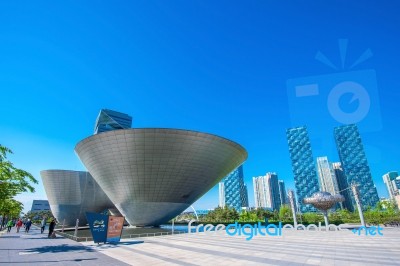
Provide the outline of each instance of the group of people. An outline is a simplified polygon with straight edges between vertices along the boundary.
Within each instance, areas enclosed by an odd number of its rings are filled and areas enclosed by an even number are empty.
[[[30,228],[32,224],[31,220],[29,219],[25,221],[21,220],[23,219],[19,219],[15,222],[14,220],[9,220],[7,223],[7,231],[8,233],[11,232],[11,228],[15,226],[16,228],[16,232],[19,233],[21,227],[24,226],[26,234],[27,233],[29,233]]]
[[[16,232],[19,233],[21,227],[24,226],[25,230],[25,233],[29,233],[30,227],[31,229],[32,222],[29,218],[25,221],[21,220],[23,219],[18,219],[17,221],[13,220],[9,220],[7,223],[7,233],[9,233],[11,232],[11,228],[15,226],[16,228]],[[53,236],[53,234],[55,227],[56,223],[56,219],[54,218],[52,218],[50,223],[49,226],[49,231],[48,236],[49,238]],[[41,231],[41,233],[43,233],[45,229],[46,225],[46,218],[43,218],[40,225]]]

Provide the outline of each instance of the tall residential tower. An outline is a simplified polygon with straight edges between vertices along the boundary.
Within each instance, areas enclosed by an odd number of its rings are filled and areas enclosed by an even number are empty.
[[[268,208],[274,210],[279,210],[281,205],[280,192],[278,180],[278,177],[276,173],[267,173],[265,176],[253,177],[253,182],[255,202],[255,208]]]
[[[316,211],[316,209],[310,205],[303,204],[303,199],[307,197],[311,197],[314,193],[319,191],[318,179],[317,176],[308,133],[306,127],[288,128],[286,133],[288,142],[290,156],[292,164],[292,169],[294,177],[297,197],[301,212]]]
[[[363,207],[371,206],[375,206],[379,199],[377,191],[373,181],[361,138],[357,127],[354,123],[349,125],[342,126],[334,128],[334,134],[337,148],[342,167],[347,180],[348,185],[355,183],[359,185],[359,189],[360,199]],[[352,194],[352,203],[351,210],[354,210],[355,202]]]
[[[400,194],[399,193],[400,186],[400,182],[396,182],[399,175],[398,176],[398,172],[394,171],[390,171],[392,172],[389,172],[384,175],[383,176],[383,180],[387,188],[389,194],[389,198],[392,200],[394,200],[396,195]]]
[[[237,211],[241,211],[242,207],[249,207],[248,200],[248,195],[247,188],[244,182],[243,167],[242,165],[233,171],[220,182],[219,187],[220,203],[220,207],[226,206],[235,208]]]

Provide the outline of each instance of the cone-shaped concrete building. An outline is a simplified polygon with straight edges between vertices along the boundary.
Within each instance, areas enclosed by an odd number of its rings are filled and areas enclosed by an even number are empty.
[[[51,210],[56,219],[62,224],[65,220],[65,225],[76,225],[76,219],[79,219],[79,224],[83,225],[87,224],[85,213],[88,212],[100,212],[109,209],[114,209],[115,207],[107,196],[88,172],[81,171],[59,170],[45,170],[40,172]]]
[[[167,222],[187,208],[215,185],[225,176],[244,162],[247,157],[247,152],[243,147],[236,143],[224,138],[209,134],[185,130],[147,128],[145,129],[124,129],[105,132],[88,137],[77,144],[75,150],[83,163],[103,190],[131,225],[141,226],[158,225]]]

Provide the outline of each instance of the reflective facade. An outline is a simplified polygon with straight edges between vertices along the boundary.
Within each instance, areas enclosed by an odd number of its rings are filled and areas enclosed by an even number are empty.
[[[351,211],[355,210],[354,209],[351,198],[351,189],[347,189],[349,188],[346,177],[344,173],[340,162],[334,162],[336,163],[332,163],[332,167],[333,171],[334,171],[338,186],[339,192],[345,199],[342,203],[342,207]]]
[[[88,212],[100,212],[111,208],[115,208],[111,201],[88,172],[63,170],[45,170],[40,172],[40,173],[51,210],[56,219],[62,224],[65,219],[65,225],[76,225],[76,219],[79,219],[79,224],[83,225],[87,224],[85,213]]]
[[[319,186],[310,142],[306,127],[289,128],[286,133],[288,142],[290,158],[292,165],[292,171],[294,176],[297,198],[300,209],[301,212],[316,211],[316,209],[310,205],[305,205],[302,200],[307,197],[311,197],[315,193],[319,191]]]
[[[379,200],[378,194],[372,178],[362,142],[357,126],[353,124],[334,128],[334,133],[336,144],[343,170],[347,180],[347,182],[350,186],[354,183],[359,184],[359,190],[360,198],[363,208],[370,206],[374,207]],[[355,204],[354,197],[351,195],[353,207]]]
[[[220,190],[220,206],[222,207],[226,206],[235,208],[239,213],[243,207],[248,207],[248,193],[247,188],[244,182],[243,167],[244,166],[240,166],[223,179],[219,186]]]
[[[281,205],[287,204],[289,203],[287,198],[287,194],[284,181],[282,180],[278,180],[279,189],[279,193]]]
[[[255,208],[265,208],[273,210],[279,210],[281,205],[281,198],[279,185],[278,181],[278,177],[276,173],[267,173],[265,176],[253,177],[253,182],[255,202]]]
[[[46,211],[50,210],[50,208],[48,200],[33,200],[31,211],[31,212],[35,212]]]
[[[126,114],[115,111],[114,111],[107,109],[102,109],[99,114],[96,120],[94,131],[94,134],[96,134],[112,130],[121,129],[127,129],[131,127],[132,125],[132,117]]]
[[[147,129],[126,129],[110,131],[88,137],[77,144],[75,150],[81,160],[93,177],[126,219],[131,225],[142,226],[158,225],[166,222],[182,212],[214,186],[225,176],[244,162],[247,157],[247,152],[242,146],[227,139],[213,135],[194,131],[169,129],[145,128]]]

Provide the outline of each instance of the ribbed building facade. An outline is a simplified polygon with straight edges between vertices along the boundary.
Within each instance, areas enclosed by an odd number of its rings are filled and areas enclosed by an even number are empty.
[[[51,210],[53,214],[59,223],[67,225],[75,225],[78,218],[80,225],[84,225],[87,223],[86,216],[86,212],[100,212],[115,208],[115,206],[93,178],[90,173],[82,171],[62,170],[43,170],[40,173]]]
[[[314,193],[319,191],[319,186],[312,152],[311,145],[306,127],[298,127],[296,128],[291,128],[286,131],[290,157],[292,165],[292,170],[294,177],[296,191],[298,204],[300,205],[300,211],[303,212],[316,211],[316,209],[310,205],[303,204],[303,199],[307,197],[311,197]]]
[[[342,167],[348,183],[350,186],[354,183],[359,185],[358,190],[359,188],[360,199],[364,209],[368,206],[374,207],[379,200],[378,194],[375,186],[373,180],[368,163],[362,142],[357,126],[354,124],[342,126],[334,128],[334,135],[338,152]],[[356,204],[352,195],[352,207]]]
[[[140,129],[128,129],[112,130],[91,136],[81,141],[76,145],[75,150],[82,162],[116,207],[131,225],[138,226],[156,226],[166,222],[180,214],[219,182],[223,178],[243,163],[247,157],[247,152],[243,147],[232,141],[210,134],[194,131],[173,129],[151,128],[142,128]]]

